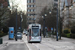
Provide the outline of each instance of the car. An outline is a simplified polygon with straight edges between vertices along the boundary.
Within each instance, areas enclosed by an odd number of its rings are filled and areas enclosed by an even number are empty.
[[[21,30],[17,30],[17,32],[21,32]]]
[[[22,41],[22,33],[21,32],[17,32],[17,36],[16,34],[17,38],[17,39],[21,39]]]
[[[26,30],[26,37],[28,33]]]
[[[26,34],[26,31],[23,31],[23,34]]]
[[[23,34],[26,34],[27,37],[27,31],[23,31]]]

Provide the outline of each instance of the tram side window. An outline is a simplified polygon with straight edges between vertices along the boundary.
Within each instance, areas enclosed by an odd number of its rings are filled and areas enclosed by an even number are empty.
[[[41,28],[40,30],[40,37],[41,35]]]
[[[31,29],[29,29],[29,36],[31,36]]]

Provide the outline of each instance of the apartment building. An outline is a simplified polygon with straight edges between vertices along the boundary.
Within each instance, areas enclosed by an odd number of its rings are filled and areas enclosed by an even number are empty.
[[[32,23],[35,17],[35,0],[27,0],[27,16],[28,22],[27,20],[28,24]]]
[[[50,7],[54,2],[54,0],[27,0],[27,20],[28,18],[27,22],[28,24],[37,22],[38,20],[39,22],[39,17],[42,17],[40,16],[39,15],[44,7],[46,7],[46,6],[50,8]]]

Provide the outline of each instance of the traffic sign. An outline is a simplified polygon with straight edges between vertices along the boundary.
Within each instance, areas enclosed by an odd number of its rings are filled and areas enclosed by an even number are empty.
[[[52,26],[51,29],[52,30],[53,30]]]

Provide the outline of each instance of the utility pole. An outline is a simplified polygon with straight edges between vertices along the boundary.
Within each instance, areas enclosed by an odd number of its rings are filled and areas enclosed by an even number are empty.
[[[22,11],[21,14],[20,20],[20,24],[21,34],[22,32],[22,19],[23,21],[22,16]]]
[[[45,37],[45,15],[43,21],[44,21],[43,24],[43,29],[44,39]]]
[[[56,27],[56,41],[58,41],[58,7],[57,9],[57,15],[56,20],[57,18]]]
[[[59,39],[61,39],[61,35],[62,27],[60,16],[60,0],[58,0],[58,12],[59,16],[58,14],[59,18]]]
[[[16,28],[15,37],[16,42],[17,40],[17,7],[16,9]]]

